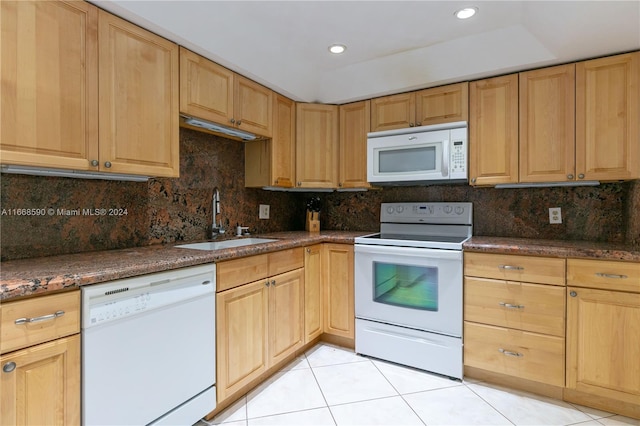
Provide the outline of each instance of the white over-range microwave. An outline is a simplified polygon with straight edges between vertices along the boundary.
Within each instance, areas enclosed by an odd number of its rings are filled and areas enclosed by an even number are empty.
[[[455,183],[468,181],[468,155],[467,122],[455,122],[438,125],[434,125],[368,133],[367,146],[367,177],[369,182],[378,185],[413,185],[433,183]]]

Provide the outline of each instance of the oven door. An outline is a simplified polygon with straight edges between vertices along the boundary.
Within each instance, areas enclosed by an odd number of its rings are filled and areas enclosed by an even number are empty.
[[[357,318],[365,319],[457,337],[462,337],[462,251],[451,250],[365,245],[355,244],[355,313]]]

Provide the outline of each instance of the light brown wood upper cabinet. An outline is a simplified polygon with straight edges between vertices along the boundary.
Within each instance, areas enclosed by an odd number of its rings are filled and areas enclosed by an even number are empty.
[[[403,128],[468,120],[468,81],[419,91],[399,94],[377,98],[371,100],[371,131],[379,131]]]
[[[518,74],[503,76],[470,82],[469,93],[470,114],[469,127],[469,176],[471,185],[491,185],[518,182]]]
[[[520,97],[519,117],[520,121],[520,159],[519,178],[520,182],[546,182],[574,180],[575,174],[575,64],[569,64],[520,73],[519,83]]]
[[[302,188],[336,188],[338,184],[338,162],[339,128],[338,123],[339,117],[338,106],[321,104],[305,103],[296,103],[296,186]]]
[[[178,46],[171,42],[104,11],[99,11],[99,79],[100,101],[99,108],[100,170],[107,170],[112,172],[174,177],[179,175],[179,114],[178,107],[179,73]]]
[[[272,137],[272,102],[273,92],[269,89],[229,70],[201,56],[181,47],[180,52],[180,112],[192,116],[266,137]]]
[[[640,52],[619,55],[576,63],[576,170],[578,180],[611,180],[640,178],[640,131],[638,118],[640,113]]]
[[[265,187],[270,186],[288,188],[294,187],[295,171],[295,114],[296,110],[295,102],[274,92],[273,101],[273,134],[272,139],[245,142],[245,187]]]
[[[179,176],[178,105],[178,49],[177,45],[86,3],[58,1],[44,2],[2,2],[2,76],[3,84],[2,107],[2,162],[8,164],[154,176]]]
[[[338,188],[366,188],[370,186],[367,180],[367,134],[370,130],[370,101],[363,101],[339,106],[340,136],[340,168]]]
[[[1,111],[0,156],[3,164],[12,164],[82,170],[97,170],[90,163],[98,158],[98,8],[88,3],[83,2],[1,1],[0,25],[2,33],[0,53],[0,75],[2,82]]]

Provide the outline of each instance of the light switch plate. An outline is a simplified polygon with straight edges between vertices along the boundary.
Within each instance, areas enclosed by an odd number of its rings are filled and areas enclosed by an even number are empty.
[[[270,215],[270,206],[268,205],[260,204],[259,207],[259,219],[269,219]]]
[[[552,224],[561,224],[562,222],[562,218],[561,209],[560,207],[556,207],[554,208],[549,208],[549,223]]]

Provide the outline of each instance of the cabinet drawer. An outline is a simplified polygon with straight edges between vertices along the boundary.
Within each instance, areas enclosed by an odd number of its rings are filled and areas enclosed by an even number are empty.
[[[564,336],[565,330],[565,294],[564,287],[469,277],[465,277],[464,298],[464,320],[558,336]]]
[[[517,281],[539,283],[557,285],[565,285],[565,259],[544,257],[539,257],[482,253],[464,253],[464,275],[479,277],[492,278],[513,281]]]
[[[464,364],[470,366],[486,370],[558,386],[564,386],[564,371],[565,353],[564,338],[544,335],[522,331],[472,323],[465,321],[464,326]]]
[[[584,259],[567,259],[567,284],[571,286],[597,288],[607,290],[614,290],[635,292],[640,294],[640,263],[634,262],[611,261]]]
[[[248,283],[266,278],[269,274],[268,261],[268,254],[258,255],[221,262],[216,265],[216,277],[217,291],[219,292]]]
[[[0,354],[23,348],[80,332],[80,291],[73,291],[64,293],[4,303],[0,307],[1,338],[0,343]],[[21,321],[15,322],[20,319],[31,320],[31,322]]]
[[[304,249],[301,247],[270,253],[268,254],[269,268],[269,276],[273,276],[296,269],[302,268],[304,265]]]

